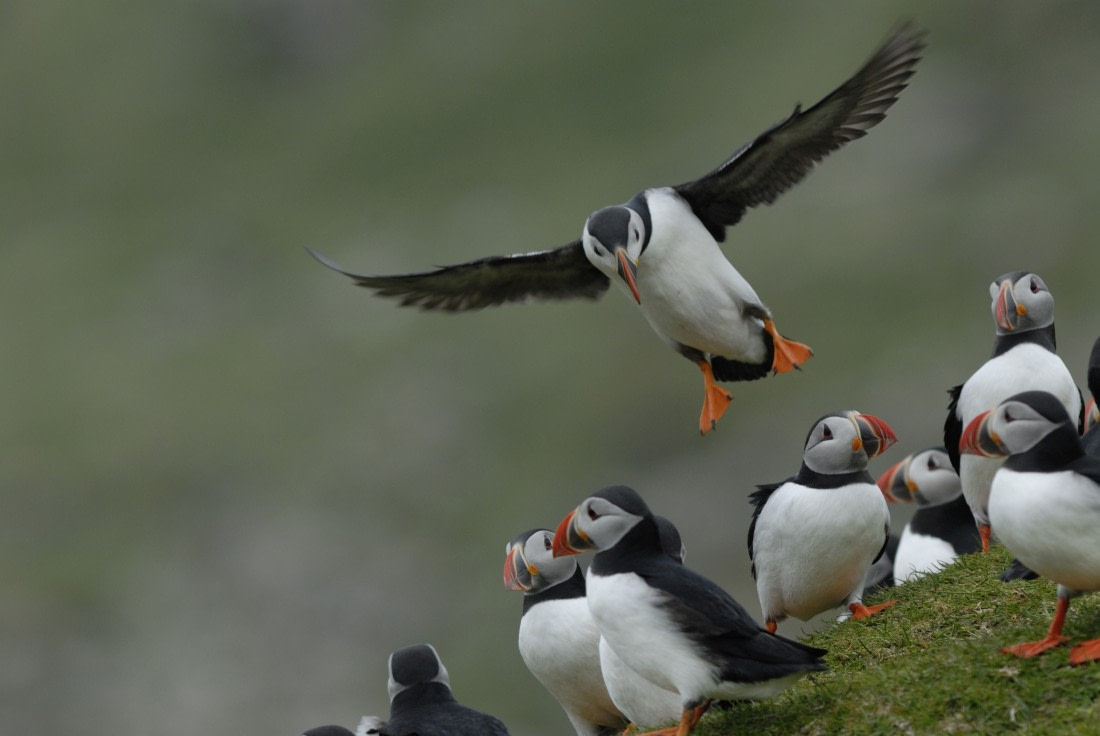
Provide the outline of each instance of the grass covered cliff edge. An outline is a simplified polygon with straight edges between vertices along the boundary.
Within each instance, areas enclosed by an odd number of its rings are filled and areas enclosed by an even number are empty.
[[[1073,599],[1063,632],[1071,642],[1029,661],[1000,653],[1005,645],[1041,639],[1049,627],[1056,600],[1056,586],[1048,580],[1000,582],[998,576],[1012,558],[1003,547],[996,546],[988,555],[966,555],[941,572],[878,595],[867,603],[896,598],[899,603],[869,620],[832,625],[806,638],[807,643],[830,650],[826,658],[831,669],[803,680],[773,700],[737,703],[724,710],[712,709],[695,729],[695,736],[845,735],[896,734],[1100,734],[1100,662],[1071,668],[1066,661],[1070,645],[1100,636],[1100,593]]]

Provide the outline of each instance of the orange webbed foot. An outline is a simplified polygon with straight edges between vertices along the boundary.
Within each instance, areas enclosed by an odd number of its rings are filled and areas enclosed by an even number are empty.
[[[1074,646],[1071,651],[1069,657],[1069,665],[1079,665],[1094,661],[1100,660],[1100,638],[1082,642]]]
[[[728,407],[733,398],[731,394],[716,384],[712,368],[709,361],[701,360],[698,364],[704,376],[704,401],[699,422],[700,432],[703,436],[716,427],[717,423]]]
[[[1026,642],[1002,648],[1001,652],[1022,658],[1031,658],[1058,646],[1067,641],[1069,637],[1058,635],[1049,635],[1042,640],[1034,642]]]
[[[852,619],[857,620],[863,620],[868,618],[897,603],[897,599],[872,606],[866,606],[861,603],[853,603],[848,606],[852,613]]]
[[[809,346],[783,337],[778,332],[772,319],[765,319],[764,324],[765,330],[771,335],[773,343],[773,360],[772,369],[775,374],[787,372],[798,368],[813,356],[813,351]]]

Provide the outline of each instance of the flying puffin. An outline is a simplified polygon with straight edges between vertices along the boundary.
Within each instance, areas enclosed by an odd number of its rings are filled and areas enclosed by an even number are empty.
[[[962,432],[960,451],[985,457],[1008,457],[993,478],[988,507],[990,521],[1001,542],[1031,569],[1059,584],[1054,619],[1044,640],[1008,646],[1001,651],[1021,657],[1033,657],[1068,640],[1061,632],[1071,598],[1100,588],[1100,457],[1085,454],[1077,429],[1077,420],[1067,413],[1061,399],[1043,391],[1026,391],[1015,395],[975,417]],[[1100,660],[1100,638],[1076,644],[1069,656],[1070,665]]]
[[[614,651],[604,638],[600,637],[599,649],[601,666],[608,691],[614,703],[636,728],[645,729],[655,728],[663,724],[677,721],[681,715],[681,703],[678,693],[661,687],[647,680],[628,666]],[[683,564],[684,549],[679,532],[672,522],[663,516],[655,515],[662,552],[677,564]]]
[[[1001,275],[990,284],[991,307],[996,331],[992,356],[965,383],[950,390],[950,400],[944,428],[944,445],[961,480],[963,494],[972,512],[980,534],[983,551],[988,551],[991,531],[987,508],[990,486],[994,474],[1002,462],[1001,458],[967,455],[960,458],[959,441],[963,428],[979,415],[1015,393],[1026,390],[1044,390],[1053,393],[1063,404],[1071,417],[1080,417],[1083,409],[1081,394],[1066,366],[1056,353],[1053,295],[1038,274],[1016,271]]]
[[[552,551],[553,532],[543,529],[533,529],[519,534],[507,545],[503,576],[506,589],[524,592],[523,611],[519,628],[518,643],[521,656],[530,671],[561,705],[578,736],[596,736],[621,733],[629,721],[614,703],[606,685],[601,667],[600,634],[590,613],[585,595],[585,578],[574,558],[554,558]]]
[[[805,620],[844,603],[856,619],[865,619],[896,601],[868,607],[861,602],[872,563],[884,552],[889,532],[889,512],[883,495],[866,469],[869,459],[878,456],[896,442],[896,435],[884,421],[871,415],[851,410],[826,415],[813,424],[804,445],[802,466],[797,474],[779,483],[761,485],[749,498],[755,507],[748,534],[748,550],[766,629],[774,633],[779,622],[790,616]]]
[[[435,649],[429,644],[418,644],[399,649],[390,655],[388,690],[390,701],[390,718],[376,731],[383,736],[408,736],[443,733],[453,736],[507,736],[509,732],[501,721],[492,716],[461,705],[454,699],[449,683],[449,676]]]
[[[961,483],[944,447],[932,447],[910,455],[889,468],[878,478],[877,483],[887,501],[893,504],[917,504],[919,508],[903,529],[891,558],[893,566],[892,576],[893,584],[898,585],[931,572],[935,572],[950,564],[960,555],[978,551],[981,547],[971,511],[962,494]]]
[[[795,369],[813,354],[808,347],[780,336],[770,310],[720,250],[728,227],[736,224],[750,207],[772,203],[785,191],[799,182],[830,152],[863,135],[882,120],[914,72],[924,45],[922,32],[907,24],[894,33],[851,78],[806,111],[800,107],[746,144],[710,173],[683,184],[644,189],[624,204],[600,208],[589,215],[580,238],[556,249],[489,257],[419,273],[379,276],[350,273],[312,249],[307,249],[319,262],[384,295],[427,310],[466,311],[512,302],[601,296],[613,280],[624,289],[665,343],[701,368],[704,380],[704,402],[699,425],[703,435],[713,428],[733,397],[715,381],[745,381]]]
[[[588,574],[588,602],[601,635],[628,666],[655,684],[678,693],[682,710],[676,736],[688,736],[713,699],[756,699],[774,696],[809,672],[824,670],[823,651],[767,632],[722,588],[671,559],[662,548],[655,518],[641,497],[631,488],[613,485],[590,496],[562,520],[554,536],[554,556],[571,555],[587,550],[598,550]]]

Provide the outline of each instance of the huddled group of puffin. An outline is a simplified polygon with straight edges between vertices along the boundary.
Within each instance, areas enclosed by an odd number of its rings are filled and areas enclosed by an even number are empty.
[[[1053,296],[1035,273],[1011,272],[989,285],[996,333],[992,357],[951,394],[943,445],[910,455],[874,481],[867,464],[897,441],[892,428],[876,416],[852,410],[830,413],[812,423],[797,474],[754,492],[748,550],[763,618],[763,626],[721,587],[683,565],[684,549],[673,523],[653,513],[636,490],[623,486],[606,487],[585,499],[555,527],[523,531],[506,545],[503,577],[506,588],[525,594],[517,644],[526,666],[561,705],[579,736],[592,736],[678,724],[657,733],[687,736],[713,701],[769,698],[809,673],[826,669],[825,651],[776,634],[777,624],[789,616],[806,620],[843,605],[850,620],[866,619],[896,602],[863,605],[868,585],[899,585],[999,540],[1018,558],[1005,577],[1043,577],[1059,583],[1056,615],[1045,638],[1003,650],[1027,658],[1065,642],[1061,630],[1071,597],[1100,588],[1100,434],[1095,403],[1088,405],[1055,350]],[[739,149],[713,172],[683,185],[645,189],[626,203],[592,212],[579,239],[557,249],[477,260],[424,273],[384,276],[352,275],[311,250],[315,258],[383,295],[426,308],[461,312],[518,300],[600,296],[613,280],[621,285],[664,341],[700,367],[705,380],[700,432],[712,430],[731,398],[715,381],[751,380],[797,367],[813,355],[808,347],[779,335],[769,309],[723,255],[719,244],[749,207],[772,202],[827,154],[880,122],[910,78],[924,46],[923,33],[908,24],[898,29],[855,75],[812,107],[796,111]],[[446,669],[433,646],[418,644],[394,651],[389,658],[390,719],[365,718],[358,731],[386,736],[507,734],[500,720],[456,703]],[[898,538],[890,538],[888,501],[922,506]],[[1100,639],[1077,644],[1069,655],[1071,665],[1100,659]],[[1098,339],[1087,370],[1090,392],[1100,392],[1100,346]],[[322,726],[306,736],[349,736],[344,726]],[[596,551],[585,576],[573,555]]]

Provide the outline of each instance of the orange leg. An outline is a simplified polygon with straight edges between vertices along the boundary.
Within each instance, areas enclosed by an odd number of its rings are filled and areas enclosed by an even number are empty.
[[[852,619],[857,620],[862,620],[866,619],[888,607],[897,603],[896,599],[876,605],[868,607],[860,602],[850,604],[849,608],[852,612]]]
[[[703,373],[704,379],[704,401],[699,423],[700,433],[704,435],[716,427],[717,423],[728,407],[733,398],[731,394],[718,386],[715,380],[710,362],[704,359],[697,363]]]
[[[772,368],[774,373],[783,373],[797,368],[808,360],[813,355],[813,351],[807,345],[786,339],[780,335],[771,319],[765,319],[764,328],[772,336],[774,351]]]
[[[978,530],[982,545],[982,549],[983,553],[988,553],[990,548],[991,534],[991,527],[987,524],[979,524]]]
[[[1093,661],[1100,660],[1100,638],[1079,643],[1072,648],[1069,657],[1069,664],[1074,665],[1078,665]]]
[[[656,731],[647,732],[637,736],[688,736],[697,724],[700,719],[710,706],[710,700],[703,704],[703,705],[693,709],[684,709],[679,724],[675,727],[663,729]]]
[[[777,629],[777,622],[774,620],[767,620],[765,623],[765,629],[770,633],[776,633]]]
[[[1030,658],[1042,653],[1067,641],[1068,637],[1062,636],[1061,632],[1069,604],[1069,597],[1059,597],[1057,604],[1055,615],[1045,638],[1036,642],[1027,642],[1005,647],[1000,651],[1022,658]]]

